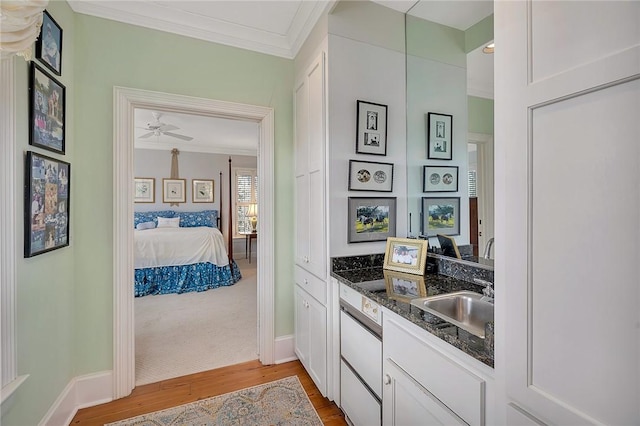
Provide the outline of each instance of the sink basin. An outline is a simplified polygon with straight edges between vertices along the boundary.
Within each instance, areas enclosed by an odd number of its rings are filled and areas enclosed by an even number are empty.
[[[421,309],[439,317],[467,331],[472,334],[481,338],[485,338],[485,324],[494,319],[494,305],[483,299],[483,295],[468,291],[456,292],[424,298],[412,299],[411,304]]]

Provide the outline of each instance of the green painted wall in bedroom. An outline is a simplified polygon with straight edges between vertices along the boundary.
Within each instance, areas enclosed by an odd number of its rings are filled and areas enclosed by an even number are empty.
[[[113,198],[118,189],[113,187],[112,159],[113,143],[113,86],[119,86],[273,107],[275,112],[275,245],[278,249],[275,262],[275,328],[277,336],[292,334],[293,330],[293,160],[293,61],[281,58],[89,16],[76,14],[76,38],[75,101],[77,106],[75,119],[76,159],[74,166],[76,207],[75,215],[76,273],[76,350],[75,363],[78,375],[112,368],[113,232]]]
[[[70,226],[70,246],[26,259],[22,257],[23,237],[23,192],[25,152],[32,151],[69,162],[72,166],[70,193],[70,217],[74,218],[77,204],[74,189],[74,167],[77,159],[73,132],[75,103],[74,64],[74,13],[66,2],[51,2],[46,8],[63,29],[62,76],[51,75],[66,87],[66,154],[61,155],[28,145],[28,101],[29,63],[18,57],[14,59],[16,110],[16,196],[19,201],[16,206],[16,233],[18,250],[16,254],[17,352],[18,375],[30,374],[28,379],[19,387],[10,401],[2,405],[2,416],[0,423],[4,426],[37,425],[75,374],[74,363],[74,275],[76,244],[73,238],[77,230],[72,219]],[[42,64],[35,60],[43,69]]]

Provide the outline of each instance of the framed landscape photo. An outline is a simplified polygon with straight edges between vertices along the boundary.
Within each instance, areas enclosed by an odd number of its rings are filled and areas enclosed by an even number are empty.
[[[155,178],[134,178],[134,203],[155,203]]]
[[[423,168],[423,192],[454,192],[458,191],[458,166],[435,166],[425,165]]]
[[[356,153],[378,155],[386,155],[387,147],[387,106],[380,104],[358,100],[357,103],[357,128]]]
[[[186,179],[173,179],[163,178],[163,203],[186,203]]]
[[[69,245],[69,208],[70,164],[32,151],[27,151],[25,163],[24,226],[24,257],[27,258],[64,247]]]
[[[348,197],[348,243],[355,243],[377,241],[383,241],[390,237],[394,237],[396,232],[396,198],[388,197],[375,198],[361,197]]]
[[[391,270],[406,273],[423,275],[426,265],[426,260],[428,248],[428,240],[401,238],[388,238],[385,253],[383,269]]]
[[[436,198],[422,197],[422,234],[431,237],[438,234],[447,235],[460,235],[460,197],[440,198]]]
[[[34,62],[31,62],[29,86],[29,144],[61,154],[65,154],[65,87],[48,74]]]
[[[214,180],[200,179],[192,179],[192,203],[214,203]]]
[[[392,192],[393,188],[393,173],[394,165],[390,163],[371,162],[365,161],[349,160],[349,190],[360,191]]]
[[[401,301],[406,303],[410,303],[412,299],[426,297],[427,293],[424,275],[411,274],[389,270],[383,270],[387,295],[389,299]]]
[[[452,160],[452,144],[453,140],[452,133],[453,116],[448,114],[435,113],[429,112],[426,117],[427,137],[427,157],[430,159]]]
[[[58,76],[61,76],[62,52],[62,29],[48,12],[44,9],[43,16],[43,20],[39,37],[36,40],[35,53],[35,57],[41,61],[49,70]]]

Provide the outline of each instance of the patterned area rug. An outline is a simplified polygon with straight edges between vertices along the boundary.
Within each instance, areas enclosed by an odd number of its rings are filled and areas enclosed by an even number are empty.
[[[304,390],[297,376],[292,376],[283,379],[191,403],[107,424],[106,426],[134,426],[196,425],[200,426],[231,425],[323,425]]]

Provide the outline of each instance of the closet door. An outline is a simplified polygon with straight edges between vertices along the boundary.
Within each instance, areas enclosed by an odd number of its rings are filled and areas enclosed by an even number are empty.
[[[506,399],[502,408],[509,419],[516,415],[533,423],[562,424],[637,424],[640,414],[640,290],[638,286],[640,243],[640,1],[500,1],[495,3],[496,239],[501,248],[496,259],[496,360],[504,360],[496,369],[505,367]]]

